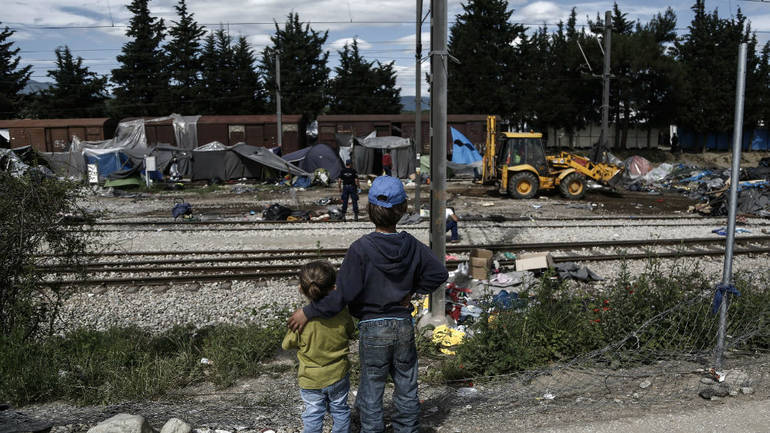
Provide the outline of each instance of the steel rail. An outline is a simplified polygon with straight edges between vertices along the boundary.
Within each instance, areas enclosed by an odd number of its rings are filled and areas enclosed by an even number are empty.
[[[190,263],[285,260],[292,260],[303,256],[325,258],[330,258],[342,256],[347,252],[347,248],[319,248],[314,249],[278,249],[256,250],[201,250],[179,251],[121,251],[86,253],[90,257],[137,256],[145,256],[238,255],[234,257],[188,257],[181,259],[169,259],[161,261],[144,262],[150,264],[167,264]],[[509,250],[535,251],[584,248],[630,247],[664,245],[724,243],[724,237],[710,237],[708,238],[679,238],[644,240],[620,240],[532,243],[510,243],[475,245],[448,245],[446,251],[456,253],[466,252],[476,248],[490,249],[494,251]],[[736,242],[741,243],[770,241],[770,236],[741,236],[736,238]],[[90,263],[96,265],[118,265],[125,262],[112,262]],[[136,261],[129,264],[136,264],[140,262]]]
[[[98,279],[77,280],[49,282],[50,285],[84,286],[89,285],[152,284],[196,281],[194,282],[232,280],[247,280],[294,277],[301,263],[295,264],[259,266],[223,267],[211,267],[207,268],[211,273],[167,276],[152,276]],[[557,263],[568,262],[583,262],[625,260],[636,260],[654,258],[671,258],[717,256],[724,254],[724,249],[715,249],[711,250],[698,250],[667,252],[624,253],[614,254],[574,255],[554,256],[553,260]],[[742,255],[753,254],[765,254],[770,253],[770,247],[754,247],[737,249],[733,253]],[[448,269],[455,269],[462,260],[451,260],[447,262]],[[514,264],[515,260],[504,260],[499,262],[502,266],[510,266]],[[179,267],[179,271],[196,271],[198,268]],[[213,273],[219,271],[231,271],[228,273]]]

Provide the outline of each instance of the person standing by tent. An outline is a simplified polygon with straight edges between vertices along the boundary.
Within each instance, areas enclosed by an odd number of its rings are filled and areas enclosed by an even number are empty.
[[[358,190],[360,186],[357,171],[351,167],[351,160],[346,160],[344,169],[340,172],[340,176],[338,179],[338,185],[340,189],[342,202],[342,208],[343,220],[345,217],[349,197],[352,201],[352,205],[354,214],[354,221],[358,221],[359,212],[358,203]]]
[[[390,153],[390,150],[386,150],[384,154],[383,153],[382,162],[383,168],[387,176],[391,176],[392,174],[392,157]]]

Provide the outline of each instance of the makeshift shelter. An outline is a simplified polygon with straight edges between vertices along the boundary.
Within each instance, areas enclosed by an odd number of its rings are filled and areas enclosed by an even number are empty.
[[[414,149],[411,138],[397,137],[393,136],[381,137],[377,137],[375,132],[374,132],[363,138],[354,138],[354,144],[351,151],[353,167],[361,174],[370,174],[379,175],[382,171],[382,164],[381,159],[383,151],[390,150],[392,158],[392,174],[394,177],[405,178],[415,172],[415,160]]]
[[[284,160],[294,164],[306,172],[312,173],[319,168],[326,169],[329,174],[330,180],[333,181],[338,178],[343,167],[343,162],[337,152],[329,146],[323,143],[319,143],[314,145],[288,154],[283,156]]]
[[[269,149],[247,145],[243,143],[239,143],[233,146],[226,146],[218,142],[213,142],[197,148],[192,151],[192,180],[212,180],[217,179],[222,181],[245,178],[265,179],[269,177],[270,173],[267,169],[272,169],[276,171],[287,172],[294,175],[309,176],[309,173],[282,159]]]
[[[480,167],[483,158],[481,155],[471,142],[459,131],[451,126],[451,132],[453,145],[452,162],[456,164],[471,165],[475,167]]]

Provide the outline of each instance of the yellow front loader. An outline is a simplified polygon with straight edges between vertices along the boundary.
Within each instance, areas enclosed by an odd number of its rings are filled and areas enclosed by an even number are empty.
[[[507,192],[511,197],[524,199],[534,197],[538,191],[558,188],[561,194],[567,199],[581,199],[586,191],[586,179],[590,178],[600,183],[614,187],[619,179],[623,168],[610,164],[593,162],[588,158],[565,152],[555,156],[545,156],[541,133],[502,132],[498,144],[495,117],[490,115],[487,120],[487,137],[483,163],[482,179],[486,183],[496,183],[501,193]]]

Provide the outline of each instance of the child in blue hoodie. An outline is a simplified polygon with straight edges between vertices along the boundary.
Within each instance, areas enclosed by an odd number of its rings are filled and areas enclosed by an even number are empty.
[[[407,210],[406,193],[399,179],[387,176],[375,178],[368,194],[368,213],[376,228],[374,232],[360,238],[350,246],[338,273],[336,282],[337,290],[295,312],[289,320],[289,328],[300,332],[308,320],[317,317],[332,317],[348,306],[351,314],[359,319],[359,350],[361,374],[356,404],[359,410],[362,432],[383,432],[385,427],[383,416],[383,392],[389,374],[395,385],[393,400],[396,411],[392,418],[394,432],[417,432],[419,428],[419,402],[417,394],[418,365],[410,303],[406,302],[414,293],[429,294],[446,281],[449,273],[428,247],[406,232],[396,232],[396,224]]]

